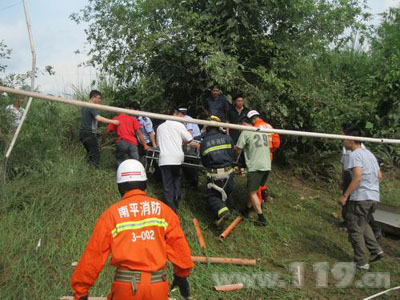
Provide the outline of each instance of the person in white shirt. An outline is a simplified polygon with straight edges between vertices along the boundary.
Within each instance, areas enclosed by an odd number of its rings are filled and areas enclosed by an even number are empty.
[[[167,120],[157,128],[157,139],[160,152],[158,164],[160,168],[164,190],[164,202],[168,205],[175,211],[180,194],[181,176],[181,166],[184,160],[184,153],[181,145],[190,143],[193,139],[192,135],[187,130],[185,126],[180,122]],[[179,116],[179,112],[176,108],[172,108],[169,115]]]
[[[190,186],[194,188],[198,188],[198,170],[190,167],[183,167],[182,169],[184,177]],[[200,144],[201,138],[201,131],[198,125],[194,123],[183,123],[188,131],[193,137],[193,142]],[[183,147],[185,155],[198,156],[199,158],[199,152],[195,147],[189,146]],[[179,116],[189,121],[192,117],[187,114],[187,108],[179,108]]]
[[[15,103],[13,104],[8,105],[6,108],[7,111],[11,113],[13,119],[12,122],[14,123],[12,123],[14,127],[17,127],[21,121],[22,118],[25,111],[25,109],[21,106],[23,102],[23,97],[19,96],[17,96],[17,99]]]

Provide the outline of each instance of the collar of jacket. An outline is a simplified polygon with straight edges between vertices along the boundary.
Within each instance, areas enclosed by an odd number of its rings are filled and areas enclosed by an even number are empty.
[[[139,189],[133,189],[135,190],[131,190],[127,192],[126,192],[122,198],[123,200],[128,198],[132,196],[134,196],[141,195],[146,196],[146,195],[145,191],[143,191]]]

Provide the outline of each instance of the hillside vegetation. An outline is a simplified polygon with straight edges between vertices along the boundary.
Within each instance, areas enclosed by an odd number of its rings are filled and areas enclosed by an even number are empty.
[[[109,146],[102,153],[102,163],[98,170],[85,165],[83,148],[74,136],[78,126],[77,120],[78,110],[71,107],[38,102],[37,100],[12,157],[8,183],[1,186],[0,219],[0,289],[1,299],[54,299],[70,293],[69,281],[73,270],[71,264],[79,259],[97,219],[106,208],[119,199],[115,181],[114,157]],[[357,288],[355,282],[361,280],[363,273],[358,273],[347,289],[334,286],[342,279],[329,273],[327,288],[316,288],[316,274],[313,270],[313,263],[328,262],[331,269],[336,262],[347,262],[352,260],[352,251],[345,232],[338,230],[338,221],[332,217],[332,213],[340,211],[336,203],[339,195],[334,178],[338,175],[340,168],[338,163],[331,165],[331,172],[315,174],[311,169],[289,166],[276,166],[269,180],[270,198],[266,211],[269,224],[266,228],[255,227],[250,220],[242,222],[223,243],[217,239],[219,233],[214,226],[203,197],[204,183],[197,191],[185,186],[178,213],[193,255],[202,255],[191,219],[196,217],[199,221],[208,246],[208,256],[258,259],[257,267],[246,267],[223,265],[196,265],[190,280],[194,299],[300,299],[323,298],[357,299],[373,294],[384,288]],[[390,272],[390,287],[400,285],[399,258],[399,239],[388,237],[380,241],[389,257],[373,265],[371,272]],[[399,173],[386,173],[382,186],[382,196],[383,202],[399,205]],[[245,289],[227,294],[218,293],[212,290],[217,275],[222,280],[237,282],[236,273],[250,277]],[[107,295],[113,276],[112,268],[106,267],[91,292],[93,296]],[[290,267],[293,262],[305,262],[304,288],[290,287],[294,273]],[[235,200],[238,207],[246,200],[245,181],[240,175],[236,179]],[[262,279],[250,280],[256,276],[267,276],[271,272],[276,273],[286,287],[275,287],[267,285],[265,277],[255,277]],[[147,192],[158,199],[162,193],[162,184],[152,179]],[[177,291],[171,296],[179,298]],[[330,173],[335,177],[326,177]]]

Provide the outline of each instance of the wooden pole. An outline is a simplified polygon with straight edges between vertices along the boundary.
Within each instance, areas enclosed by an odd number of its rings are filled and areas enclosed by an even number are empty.
[[[196,263],[205,263],[222,264],[243,265],[256,266],[256,259],[250,259],[230,258],[209,257],[192,256],[192,261]]]
[[[214,289],[217,291],[227,292],[239,290],[244,288],[244,287],[243,283],[238,283],[236,284],[224,285],[218,286],[214,286]]]
[[[31,81],[31,85],[30,87],[31,91],[34,91],[35,78],[36,68],[36,54],[33,40],[31,24],[29,14],[29,10],[25,0],[23,0],[23,3],[26,21],[28,32],[32,56],[32,60]],[[5,156],[5,166],[12,151],[26,117],[27,114],[30,108],[32,101],[32,96],[30,96],[23,115],[18,125],[11,142]]]

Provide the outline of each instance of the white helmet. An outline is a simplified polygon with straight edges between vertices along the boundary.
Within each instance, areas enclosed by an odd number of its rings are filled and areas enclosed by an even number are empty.
[[[119,166],[117,170],[117,183],[131,182],[142,181],[147,181],[147,178],[145,169],[142,164],[142,163],[137,160],[133,159],[130,159],[123,161]]]
[[[257,115],[261,115],[257,112],[259,111],[253,110],[252,110],[248,112],[247,117],[249,119],[250,119],[255,116]]]

